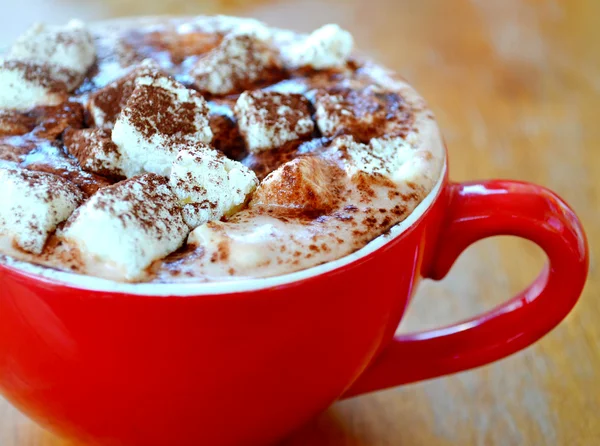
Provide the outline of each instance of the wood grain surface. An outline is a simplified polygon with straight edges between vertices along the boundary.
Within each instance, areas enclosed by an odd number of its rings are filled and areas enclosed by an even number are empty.
[[[598,263],[600,235],[600,2],[596,0],[329,0],[259,1],[125,0],[23,0],[3,3],[0,19],[0,44],[8,43],[33,20],[60,22],[73,15],[88,20],[135,14],[229,13],[259,17],[272,24],[306,31],[326,22],[337,22],[351,30],[360,48],[407,77],[431,103],[448,142],[453,180],[501,177],[532,181],[550,187],[570,202],[584,222],[592,251],[590,277],[580,304],[558,328],[532,347],[500,362],[472,371],[356,398],[337,404],[289,438],[280,446],[329,445],[365,446],[370,445],[490,445],[600,445],[600,283]],[[449,277],[440,283],[424,282],[400,330],[429,328],[471,316],[500,302],[535,278],[545,259],[538,248],[524,241],[501,237],[478,243],[461,257]],[[78,446],[45,433],[0,399],[0,446]]]

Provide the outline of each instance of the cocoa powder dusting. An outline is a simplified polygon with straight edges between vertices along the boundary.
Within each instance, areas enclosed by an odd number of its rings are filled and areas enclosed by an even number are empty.
[[[68,101],[56,106],[39,107],[33,110],[29,115],[36,119],[37,126],[33,131],[34,136],[41,139],[57,139],[68,127],[73,128],[82,128],[84,119],[84,109],[82,105],[77,102]]]
[[[19,136],[30,132],[36,125],[36,119],[32,116],[11,110],[0,110],[0,138],[8,136]]]
[[[134,90],[135,80],[138,72],[134,72],[112,83],[101,89],[91,92],[89,101],[90,105],[100,110],[103,115],[104,123],[114,123],[117,116],[121,111]]]
[[[34,63],[22,60],[8,59],[0,62],[0,66],[6,69],[19,72],[23,77],[27,81],[45,88],[50,92],[55,93],[63,93],[67,98],[67,89],[66,84],[62,81],[58,80],[59,77],[70,77],[74,75],[67,70],[55,67],[48,64]],[[56,76],[57,70],[61,76]]]
[[[178,134],[190,134],[195,133],[196,129],[194,122],[195,117],[193,104],[189,103],[177,103],[174,94],[161,88],[152,87],[152,86],[143,85],[137,87],[135,94],[130,97],[132,105],[129,112],[130,120],[135,123],[143,135],[148,139],[157,134],[172,136]],[[177,120],[172,119],[173,112],[177,116]]]
[[[405,137],[412,128],[414,116],[410,108],[404,100],[398,93],[390,91],[372,85],[367,87],[358,89],[347,87],[340,87],[336,86],[317,90],[313,95],[313,102],[316,108],[316,117],[323,134],[328,137],[334,137],[342,135],[351,135],[360,142],[367,143],[373,138],[388,135]]]
[[[175,150],[199,132],[197,101],[181,101],[181,96],[166,88],[159,88],[157,80],[176,83],[186,97],[207,99],[212,148],[252,169],[261,182],[248,201],[236,213],[205,224],[203,228],[216,238],[215,246],[186,245],[148,267],[148,277],[157,282],[184,280],[204,281],[203,268],[228,276],[245,275],[243,262],[238,263],[237,243],[246,242],[263,230],[271,236],[258,249],[256,270],[288,272],[330,261],[355,251],[403,219],[428,191],[416,183],[397,184],[386,175],[360,170],[366,159],[359,159],[355,171],[348,168],[351,158],[343,147],[336,150],[335,137],[349,135],[371,152],[370,139],[388,136],[404,138],[415,129],[415,110],[399,92],[378,84],[361,62],[352,59],[340,68],[318,70],[306,67],[287,71],[273,45],[254,36],[204,29],[196,24],[180,27],[174,22],[118,32],[116,36],[97,36],[98,59],[75,94],[69,95],[65,84],[52,75],[52,67],[8,60],[2,63],[23,73],[24,78],[65,97],[63,103],[22,112],[0,110],[0,158],[25,169],[32,182],[51,173],[89,198],[102,188],[98,206],[108,210],[120,202],[134,203],[130,212],[118,216],[126,227],[134,219],[142,231],[155,231],[157,238],[167,237],[157,229],[156,213],[166,205],[171,213],[181,213],[181,204],[171,197],[169,178],[151,174],[126,179],[118,166],[126,156],[112,141],[112,126],[121,115],[146,139],[164,138],[166,150]],[[59,268],[85,273],[81,254],[52,235],[39,259],[42,264],[58,263]],[[272,145],[255,151],[247,141],[252,136],[243,120],[266,129],[252,134],[269,135]],[[192,174],[173,182],[173,186],[199,193],[203,187]],[[251,107],[241,113],[235,105],[240,95],[250,97]],[[102,81],[113,68],[116,60],[122,75]],[[200,209],[215,208],[216,202],[191,203]],[[228,86],[224,90],[215,91],[215,76],[223,81],[216,86]],[[427,162],[434,156],[428,151],[420,155]],[[59,72],[66,80],[74,73]]]
[[[266,211],[274,215],[286,217],[291,216],[311,219],[327,213],[334,209],[343,194],[343,182],[344,172],[335,164],[314,156],[304,156],[295,159],[283,165],[277,170],[271,173],[261,184],[254,194],[249,206],[252,208]]]

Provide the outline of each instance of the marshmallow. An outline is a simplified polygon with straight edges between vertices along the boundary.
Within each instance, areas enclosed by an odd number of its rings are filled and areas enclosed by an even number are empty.
[[[282,51],[282,57],[286,65],[292,68],[296,68],[308,66],[317,69],[324,69],[340,67],[344,65],[348,59],[353,49],[353,39],[351,34],[334,24],[328,24],[312,32],[311,34],[284,47]]]
[[[259,81],[267,82],[280,76],[281,72],[281,65],[274,51],[263,41],[251,34],[231,34],[226,36],[218,46],[199,58],[196,64],[190,72],[195,87],[200,91],[215,94],[229,94],[242,91],[250,88]]]
[[[77,20],[73,20],[64,26],[48,26],[44,24],[37,24],[32,27],[15,42],[8,54],[8,58],[28,61],[38,64],[46,64],[52,67],[57,67],[57,78],[65,82],[69,90],[76,88],[95,61],[96,53],[92,36],[83,23]],[[61,70],[67,70],[75,75],[68,77],[60,77]]]
[[[288,142],[309,137],[314,129],[314,124],[311,118],[308,101],[302,95],[267,92],[259,90],[251,92],[245,92],[238,98],[235,108],[235,112],[240,130],[245,140],[249,151],[256,152],[277,148]]]
[[[0,109],[26,111],[34,107],[44,105],[57,105],[67,99],[67,88],[64,82],[54,79],[53,70],[47,65],[38,65],[30,62],[11,60],[0,61]]]
[[[312,156],[305,156],[287,162],[271,173],[263,180],[255,192],[249,206],[275,215],[292,216],[302,215],[312,217],[328,212],[337,204],[343,192],[341,182],[344,172],[334,163]]]
[[[42,106],[28,113],[24,113],[13,110],[0,110],[0,136],[17,136],[32,132],[33,134],[30,140],[39,139],[56,140],[68,127],[79,128],[83,125],[84,117],[84,110],[82,105],[77,102],[66,101],[54,106]],[[17,143],[16,139],[10,142]]]
[[[74,158],[70,157],[60,143],[51,143],[36,141],[34,140],[37,150],[30,151],[27,155],[20,157],[21,166],[29,170],[50,173],[59,176],[78,187],[84,194],[86,198],[94,194],[100,188],[110,185],[111,181],[106,178],[83,171]]]
[[[410,111],[404,100],[398,93],[383,89],[377,86],[369,86],[365,88],[356,88],[336,87],[325,90],[312,91],[310,95],[315,107],[315,119],[322,134],[327,137],[333,137],[344,134],[352,135],[362,142],[368,143],[371,138],[386,135],[405,135],[409,130],[412,124]]]
[[[262,40],[267,40],[272,37],[272,32],[270,28],[262,22],[255,19],[221,15],[213,16],[200,16],[189,22],[178,26],[178,34],[195,33],[199,31],[210,34],[225,35],[234,33],[252,35]]]
[[[65,132],[63,139],[66,147],[70,154],[77,158],[82,169],[91,172],[106,176],[124,176],[120,167],[121,157],[119,149],[111,140],[111,131],[108,129],[97,128],[95,129],[70,129]]]
[[[13,111],[0,110],[0,137],[5,136],[16,136],[23,135],[31,131],[36,126],[36,120],[32,117]]]
[[[90,93],[88,104],[88,108],[91,115],[96,126],[112,128],[118,115],[126,105],[127,101],[135,89],[135,83],[137,78],[147,76],[155,78],[161,76],[161,70],[157,63],[150,59],[146,59],[134,68],[127,74],[119,78],[102,88]]]
[[[381,175],[388,178],[397,184],[408,181],[417,181],[426,169],[424,163],[423,153],[415,151],[406,139],[399,137],[387,136],[379,138],[373,138],[368,145],[357,142],[350,134],[334,138],[330,150],[333,152],[337,151],[342,152],[346,171],[351,175],[361,172],[371,175]]]
[[[240,163],[224,156],[207,145],[199,144],[180,151],[173,165],[170,180],[171,186],[183,206],[183,213],[185,221],[192,229],[208,221],[231,215],[242,206],[258,184],[256,176],[252,171]]]
[[[166,179],[154,174],[146,174],[101,189],[82,206],[75,213],[67,223],[61,235],[65,242],[77,248],[86,263],[102,263],[115,271],[115,275],[124,280],[131,281],[142,277],[145,269],[154,261],[161,258],[178,249],[184,242],[189,230],[183,220],[176,196],[172,192]]]
[[[431,152],[425,151],[416,151],[411,143],[411,134],[407,138],[396,136],[386,136],[372,139],[369,144],[371,154],[375,157],[384,160],[385,168],[378,171],[387,176],[394,182],[398,184],[405,182],[409,182],[422,185],[428,187],[432,187],[436,180],[431,174],[431,169],[429,168]]]
[[[49,173],[35,172],[16,167],[14,168],[0,168],[0,182],[2,189],[0,196],[0,234],[8,236],[18,248],[31,253],[40,254],[50,234],[56,229],[57,225],[68,218],[83,200],[83,195],[77,187],[58,176]]]
[[[36,114],[38,119],[38,125],[34,130],[35,137],[44,139],[53,140],[57,138],[68,128],[81,128],[84,120],[84,108],[80,103],[76,102],[67,101],[55,106],[49,106],[45,107],[41,110],[36,110]]]
[[[210,143],[212,136],[208,115],[208,106],[202,96],[195,91],[187,88],[178,82],[164,75],[156,77],[148,75],[137,78],[133,92],[116,121],[112,134],[112,140],[119,148],[122,155],[121,168],[125,175],[129,177],[147,172],[168,176],[181,145],[203,143]]]

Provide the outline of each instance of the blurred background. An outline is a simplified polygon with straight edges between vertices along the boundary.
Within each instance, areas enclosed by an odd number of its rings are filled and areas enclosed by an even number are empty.
[[[281,446],[328,445],[488,445],[600,445],[600,352],[600,287],[598,261],[600,239],[600,4],[599,0],[251,0],[3,0],[0,21],[0,46],[5,46],[34,21],[61,23],[72,17],[93,20],[132,15],[221,13],[256,17],[274,25],[305,31],[333,21],[353,32],[358,48],[405,76],[429,102],[437,116],[449,148],[453,180],[500,177],[533,181],[555,190],[571,204],[585,223],[592,252],[590,278],[580,303],[566,321],[535,346],[495,364],[469,372],[365,396],[338,404],[294,435]],[[439,283],[423,283],[401,331],[429,328],[463,319],[499,303],[531,281],[543,265],[544,257],[538,248],[520,240],[500,238],[478,243],[463,255],[448,278]],[[0,399],[0,446],[65,446],[69,444],[41,431]]]

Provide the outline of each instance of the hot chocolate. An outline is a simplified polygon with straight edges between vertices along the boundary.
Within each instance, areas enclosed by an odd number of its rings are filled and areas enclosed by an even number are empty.
[[[352,35],[335,25],[327,25],[306,36],[270,27],[254,20],[225,17],[201,17],[190,19],[156,19],[88,27],[76,20],[63,27],[36,26],[19,38],[0,63],[0,254],[47,267],[128,282],[201,282],[272,276],[293,272],[337,259],[356,251],[406,218],[432,189],[442,170],[444,151],[435,120],[422,99],[408,84],[377,65],[352,57]]]

